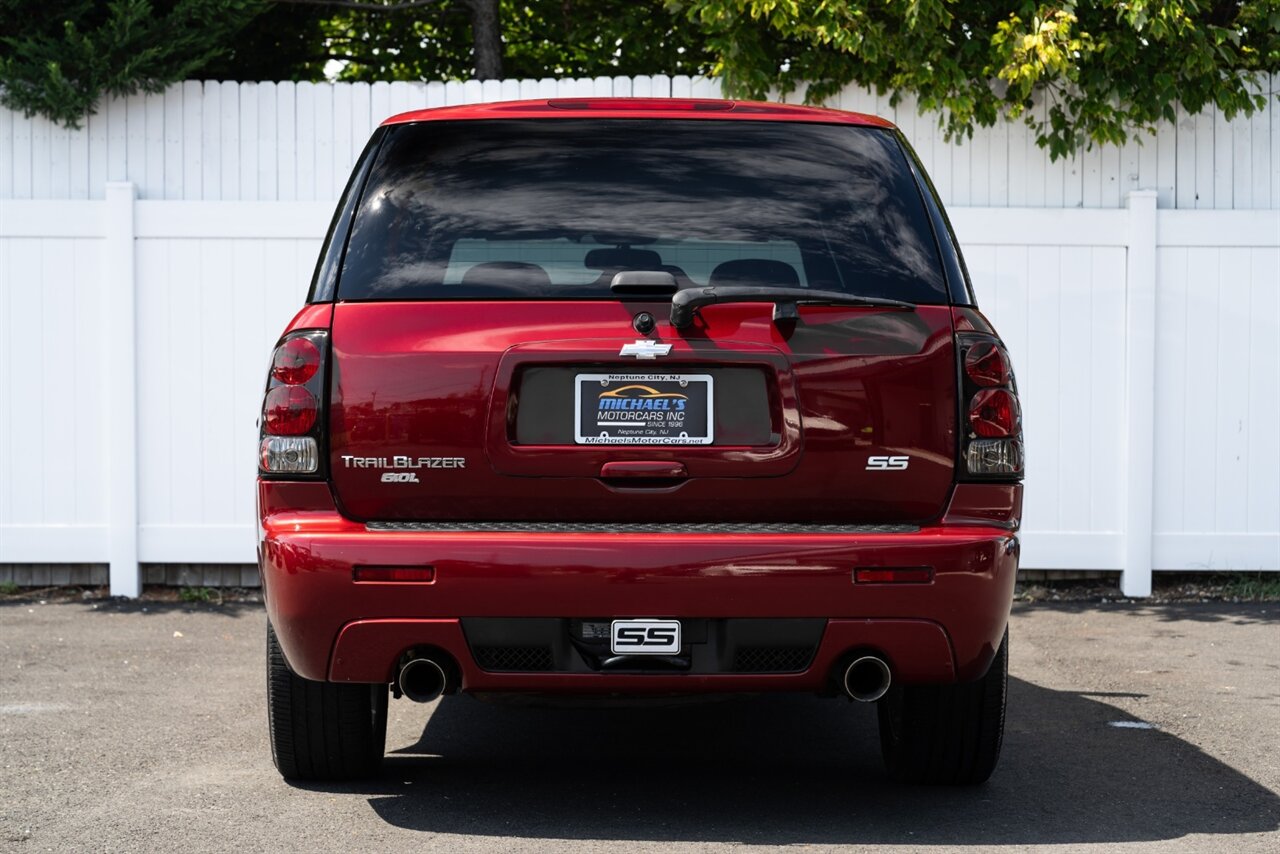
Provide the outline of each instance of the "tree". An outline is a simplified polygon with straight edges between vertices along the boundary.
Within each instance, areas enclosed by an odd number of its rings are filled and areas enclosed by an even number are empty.
[[[661,0],[484,0],[489,8],[478,18],[476,0],[275,0],[270,9],[250,24],[238,37],[229,54],[211,64],[205,73],[225,79],[321,79],[326,62],[339,62],[338,80],[440,80],[473,78],[706,73],[714,62],[700,31]]]
[[[503,72],[502,62],[503,50],[499,11],[500,0],[423,0],[273,0],[278,4],[318,7],[330,10],[332,17],[349,19],[358,16],[374,16],[388,21],[387,16],[398,16],[410,24],[429,7],[436,7],[449,12],[458,9],[465,10],[469,19],[474,77],[481,80],[502,78]]]
[[[699,30],[659,0],[267,0],[0,0],[0,104],[76,127],[102,96],[159,90],[171,82],[194,77],[236,80],[322,80],[329,76],[350,80],[440,80],[473,78],[705,73],[714,61]]]
[[[226,51],[233,36],[264,8],[261,0],[112,0],[104,3],[91,0],[0,0],[0,104],[76,127],[103,94],[122,95],[139,91],[156,91],[201,69],[213,58]]]
[[[1266,98],[1255,91],[1261,73],[1280,71],[1280,0],[1097,0],[1087,3],[1005,3],[981,0],[670,0],[706,37],[729,93],[762,99],[772,88],[788,94],[807,82],[806,101],[820,103],[853,81],[891,94],[895,101],[904,93],[916,93],[921,111],[939,110],[948,135],[971,134],[975,125],[991,125],[1002,115],[1024,118],[1056,159],[1087,143],[1121,143],[1136,129],[1152,129],[1159,120],[1173,120],[1178,102],[1192,113],[1215,104],[1228,118],[1264,107]],[[1047,118],[1042,121],[1028,109],[1034,96],[1048,99]]]

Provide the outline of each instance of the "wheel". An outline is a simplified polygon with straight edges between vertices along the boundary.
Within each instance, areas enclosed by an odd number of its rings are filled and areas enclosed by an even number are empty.
[[[340,684],[307,680],[295,675],[286,663],[273,628],[267,624],[267,686],[269,731],[273,760],[283,778],[294,780],[342,780],[369,776],[377,771],[384,755],[388,704],[388,685]]]
[[[1008,628],[986,675],[975,682],[949,685],[895,687],[879,702],[878,715],[882,754],[889,776],[899,782],[952,785],[974,785],[986,781],[998,762],[1004,728],[1008,671]]]

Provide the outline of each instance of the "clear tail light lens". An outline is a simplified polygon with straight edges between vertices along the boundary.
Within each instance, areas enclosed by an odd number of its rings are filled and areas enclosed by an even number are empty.
[[[307,330],[289,334],[276,348],[272,356],[260,421],[259,471],[264,474],[315,476],[322,473],[324,385],[325,381],[324,361],[327,350],[327,332],[323,330]]]
[[[295,473],[306,474],[315,473],[318,469],[318,447],[315,438],[308,436],[297,437],[289,436],[268,436],[261,439],[259,465],[261,471],[273,473]]]
[[[974,439],[969,442],[966,453],[966,464],[970,474],[993,475],[1017,475],[1022,473],[1024,467],[1023,444],[1021,438],[1008,438],[1004,439]]]

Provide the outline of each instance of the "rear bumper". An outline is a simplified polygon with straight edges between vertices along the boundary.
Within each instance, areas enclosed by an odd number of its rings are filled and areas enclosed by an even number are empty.
[[[825,689],[836,662],[854,650],[876,650],[888,659],[896,679],[907,684],[966,681],[984,674],[1004,633],[1016,574],[1018,546],[1012,530],[994,525],[940,525],[906,533],[667,534],[371,531],[333,511],[290,510],[277,485],[264,484],[260,497],[262,525],[259,555],[269,615],[291,667],[308,680],[391,682],[399,657],[409,648],[432,645],[448,653],[459,664],[464,692],[679,693]],[[478,667],[460,621],[472,617],[521,617],[820,618],[826,621],[816,652],[803,672],[688,674],[489,672]],[[354,566],[434,566],[434,583],[356,583]],[[854,584],[856,567],[922,567],[933,567],[933,582],[922,584]],[[294,485],[296,489],[328,491],[323,484]]]
[[[370,530],[323,505],[329,494],[324,484],[260,484],[260,563],[269,616],[291,668],[308,680],[390,682],[401,654],[414,647],[439,647],[457,662],[465,691],[562,691],[566,693],[712,693],[765,690],[823,690],[837,662],[854,650],[875,650],[889,660],[896,681],[943,682],[976,679],[986,671],[1005,630],[1018,563],[1018,539],[1006,525],[942,524],[905,533],[675,534],[513,533]],[[533,617],[820,618],[827,622],[812,660],[803,672],[749,673],[488,672],[480,668],[468,647],[461,620],[468,617]],[[355,583],[356,566],[434,566],[434,583]],[[855,567],[933,567],[933,580],[926,584],[854,584]]]

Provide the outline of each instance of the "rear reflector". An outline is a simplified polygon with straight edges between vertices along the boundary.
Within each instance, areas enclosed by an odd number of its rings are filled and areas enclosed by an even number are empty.
[[[435,572],[434,567],[384,567],[358,566],[353,569],[354,582],[395,582],[432,583],[435,579]]]
[[[998,439],[974,439],[970,441],[966,450],[966,465],[970,474],[981,475],[1013,475],[1022,474],[1024,467],[1024,452],[1022,439],[1017,437]]]
[[[267,473],[300,473],[307,474],[316,472],[318,467],[318,452],[316,440],[312,437],[268,436],[261,439],[259,463],[260,470]]]
[[[854,578],[856,583],[928,583],[932,581],[933,571],[930,567],[871,567],[855,569]]]

